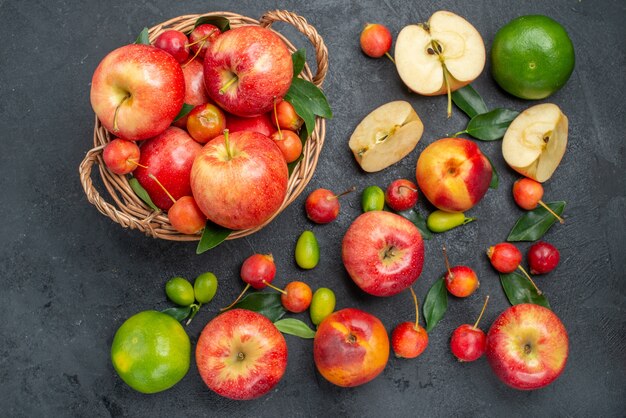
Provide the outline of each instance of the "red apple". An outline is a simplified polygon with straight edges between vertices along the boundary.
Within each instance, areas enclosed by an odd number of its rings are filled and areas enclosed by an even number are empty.
[[[195,200],[208,219],[227,228],[236,230],[256,227],[268,220],[280,207],[287,193],[288,169],[280,150],[268,137],[255,132],[244,131],[231,134],[227,132],[207,143],[195,160],[191,172],[191,186]]]
[[[293,66],[290,52],[284,42],[271,30],[258,26],[243,26],[225,32],[214,41],[206,53],[204,61],[205,84],[210,97],[228,112],[241,116],[255,116],[273,110],[274,100],[282,98],[290,87],[293,75]]]
[[[563,371],[568,357],[568,337],[565,327],[557,316],[550,309],[534,304],[518,304],[509,308],[500,315],[491,326],[487,336],[487,345],[486,352],[487,358],[495,374],[506,384],[516,389],[525,390],[531,390],[545,387],[554,381]]]
[[[364,291],[375,296],[389,296],[397,294],[415,282],[421,273],[424,260],[424,246],[420,232],[414,224],[399,215],[383,211],[370,211],[361,215],[351,224],[342,241],[342,257],[344,265],[353,281]]]
[[[374,316],[358,309],[349,308],[332,313],[323,320],[318,327],[314,340],[313,350],[315,363],[318,370],[328,381],[342,387],[353,387],[369,382],[381,373],[387,364],[389,353],[389,339],[385,328],[380,320]]]
[[[463,212],[468,210],[480,201],[488,190],[492,175],[492,169],[488,160],[473,141],[461,138],[444,138],[431,143],[419,156],[416,169],[416,178],[420,189],[429,201],[440,210],[451,212]]]
[[[100,63],[93,74],[90,97],[93,109],[103,126],[118,137],[129,140],[143,140],[160,134],[169,126],[182,108],[185,89],[183,73],[180,64],[167,52],[152,46],[136,44],[130,44],[117,49],[108,54]]]
[[[242,309],[234,309],[221,314],[209,322],[200,335],[196,349],[196,362],[201,377],[209,389],[222,396],[236,400],[247,400],[257,398],[267,393],[275,387],[284,375],[287,364],[287,345],[283,336],[269,319],[258,313]]]
[[[140,156],[140,150],[138,145],[134,142],[117,138],[108,143],[103,150],[103,159],[107,167],[115,174],[124,175],[129,173],[136,169]]]
[[[155,206],[167,211],[174,203],[163,189],[150,175],[154,176],[172,196],[176,200],[182,197],[191,195],[190,177],[191,167],[196,156],[200,153],[202,146],[195,141],[184,131],[175,127],[170,127],[163,133],[144,142],[141,147],[141,156],[139,162],[140,166],[134,171],[134,175],[142,186],[147,191]]]
[[[254,117],[240,117],[229,113],[225,113],[226,119],[226,127],[229,131],[231,133],[243,131],[250,131],[257,132],[269,137],[277,130],[272,123],[271,118],[269,113],[265,113]]]

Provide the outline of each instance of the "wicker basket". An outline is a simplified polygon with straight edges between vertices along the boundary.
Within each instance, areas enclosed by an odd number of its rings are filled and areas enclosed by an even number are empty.
[[[102,151],[105,145],[111,140],[111,136],[96,117],[94,131],[94,146],[86,155],[79,168],[81,182],[88,199],[100,212],[126,228],[137,229],[154,238],[178,241],[196,241],[200,239],[200,235],[187,235],[178,233],[171,225],[166,213],[152,210],[131,189],[127,177],[115,174],[109,171],[103,162]],[[324,42],[315,29],[302,17],[290,12],[277,10],[268,12],[258,20],[228,12],[214,12],[206,14],[180,16],[155,26],[149,29],[149,38],[152,43],[159,34],[168,29],[174,29],[186,32],[192,30],[197,19],[202,16],[216,15],[228,18],[232,28],[247,25],[258,25],[269,28],[275,22],[288,22],[308,38],[315,48],[316,56],[317,72],[314,76],[307,64],[300,76],[320,87],[326,75],[328,67],[328,53]],[[325,120],[317,116],[314,130],[308,139],[303,150],[303,157],[290,176],[286,196],[277,212],[263,224],[251,229],[242,230],[231,233],[228,239],[240,238],[256,232],[266,225],[299,196],[313,175],[325,137]],[[107,202],[94,187],[91,176],[94,163],[98,163],[102,181],[113,203]],[[296,49],[284,36],[276,32],[293,53]]]

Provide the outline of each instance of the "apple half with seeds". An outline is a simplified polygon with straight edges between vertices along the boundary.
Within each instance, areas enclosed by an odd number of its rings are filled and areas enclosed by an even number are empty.
[[[384,169],[401,160],[413,150],[421,138],[424,128],[422,121],[409,103],[405,101],[395,101],[380,106],[365,117],[355,129],[349,141],[349,146],[362,169],[367,172],[376,172]]]
[[[568,133],[568,119],[557,105],[548,103],[531,106],[515,118],[508,128],[503,138],[502,147],[503,157],[511,168],[523,175],[539,182],[545,182],[550,178],[560,163],[566,150]]]

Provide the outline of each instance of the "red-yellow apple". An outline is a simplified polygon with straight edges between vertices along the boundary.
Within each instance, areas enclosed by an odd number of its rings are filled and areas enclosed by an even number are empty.
[[[273,110],[274,100],[282,98],[290,87],[293,75],[293,66],[291,56],[285,43],[271,30],[258,26],[244,26],[227,31],[219,36],[207,50],[204,61],[204,69],[205,83],[209,96],[225,110],[239,116],[255,116]]]
[[[487,345],[486,352],[487,358],[495,374],[506,384],[516,389],[525,390],[537,389],[549,385],[563,372],[568,356],[568,337],[565,327],[557,316],[550,309],[534,304],[518,304],[507,309],[494,321],[487,335]]]
[[[175,127],[171,127],[161,134],[144,142],[141,147],[141,156],[139,162],[140,166],[134,171],[134,175],[147,192],[156,206],[167,211],[174,203],[163,188],[167,190],[176,200],[182,197],[191,195],[190,177],[191,167],[196,156],[200,153],[202,146],[195,141],[184,131]],[[155,177],[161,185],[150,176]]]
[[[129,140],[143,140],[160,134],[169,126],[182,108],[185,89],[183,73],[180,64],[167,52],[152,46],[136,44],[132,44],[118,48],[107,55],[100,63],[93,74],[90,97],[93,109],[103,126],[110,132],[121,138]]]
[[[424,259],[424,247],[421,235],[416,226],[405,218],[393,213],[382,211],[370,211],[361,215],[354,221],[345,234],[342,244],[342,258],[345,267],[353,281],[364,291],[375,296],[392,296],[404,290],[417,280],[422,271]]]
[[[474,142],[463,138],[443,138],[432,143],[422,151],[417,162],[416,176],[419,187],[428,200],[439,209],[448,212],[463,212],[471,208],[480,201],[488,190],[492,175],[492,166]]]
[[[278,210],[286,195],[287,190],[288,172],[287,165],[278,146],[267,137],[256,132],[244,131],[229,134],[226,130],[225,135],[219,136],[206,144],[195,160],[191,172],[191,187],[195,200],[208,219],[227,228],[236,230],[256,227],[267,220]]]
[[[269,137],[277,130],[272,123],[271,118],[269,113],[265,113],[254,117],[241,117],[231,114],[225,112],[226,120],[226,127],[229,131],[231,133],[242,131],[250,131],[257,132]]]
[[[326,317],[319,325],[315,336],[313,349],[314,353],[314,360],[317,368],[324,378],[336,385],[344,387],[353,387],[369,382],[381,373],[387,364],[389,353],[389,339],[385,328],[380,320],[374,316],[358,309],[348,308],[333,313]]]
[[[242,309],[234,309],[221,314],[209,322],[200,335],[196,349],[196,361],[199,372],[206,385],[217,394],[235,400],[247,400],[257,398],[269,392],[281,379],[286,369],[287,361],[287,345],[283,336],[269,319],[258,313]]]

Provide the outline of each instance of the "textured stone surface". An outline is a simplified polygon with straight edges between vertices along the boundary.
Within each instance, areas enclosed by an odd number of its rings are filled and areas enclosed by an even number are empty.
[[[494,1],[472,2],[361,1],[269,2],[162,1],[90,2],[1,1],[0,86],[0,188],[3,194],[0,252],[0,411],[2,416],[316,416],[329,415],[370,416],[623,416],[626,396],[625,245],[625,110],[621,96],[625,91],[625,5],[619,0],[528,2]],[[278,268],[277,285],[296,279],[335,289],[338,308],[356,306],[377,315],[391,332],[396,323],[413,318],[413,304],[407,294],[384,299],[364,295],[348,278],[340,261],[340,243],[345,230],[360,210],[358,193],[345,197],[338,221],[326,226],[313,226],[304,216],[303,203],[307,193],[320,186],[338,191],[375,184],[384,187],[396,177],[413,178],[417,154],[433,140],[462,129],[467,118],[457,109],[449,120],[445,118],[446,99],[419,97],[406,91],[389,60],[368,60],[359,50],[358,33],[367,21],[386,23],[395,35],[406,24],[425,20],[438,8],[455,11],[477,26],[489,48],[497,29],[519,14],[548,14],[565,25],[576,48],[577,66],[567,86],[548,100],[559,104],[570,120],[570,142],[563,162],[545,188],[546,200],[567,200],[566,225],[554,227],[545,238],[561,250],[562,263],[553,273],[537,279],[570,333],[571,353],[565,372],[552,386],[530,393],[511,390],[496,380],[484,358],[472,364],[459,364],[448,351],[448,339],[454,327],[474,319],[486,294],[493,298],[482,323],[485,328],[509,305],[483,251],[488,245],[503,240],[521,212],[514,204],[509,190],[517,175],[504,165],[499,142],[478,144],[497,166],[502,182],[470,213],[480,220],[426,242],[426,266],[415,288],[420,299],[444,270],[440,246],[446,243],[453,263],[471,265],[479,274],[481,289],[467,300],[450,299],[448,314],[431,334],[429,347],[419,359],[410,361],[391,358],[382,376],[365,386],[348,390],[332,386],[318,375],[312,362],[312,342],[288,336],[289,362],[285,377],[273,392],[254,402],[233,402],[207,391],[193,363],[188,375],[174,389],[148,397],[132,391],[115,375],[108,356],[114,332],[124,319],[141,310],[168,307],[162,287],[173,274],[191,278],[210,269],[221,279],[215,301],[202,310],[188,329],[193,344],[205,323],[241,290],[238,272],[241,261],[253,252],[273,252]],[[113,224],[85,200],[76,169],[91,144],[93,118],[89,97],[91,73],[108,51],[135,39],[140,29],[182,14],[228,9],[254,17],[276,7],[294,10],[308,19],[326,40],[330,55],[330,69],[324,87],[336,116],[329,122],[325,145],[315,176],[302,196],[264,230],[248,238],[232,241],[198,257],[194,245],[153,240]],[[411,102],[425,124],[425,133],[416,150],[395,166],[374,175],[360,171],[346,144],[356,124],[375,107],[397,98]],[[321,263],[315,270],[305,272],[297,269],[292,256],[297,237],[305,229],[313,229],[321,245]],[[474,85],[489,106],[521,110],[531,104],[506,95],[490,78],[489,65]],[[285,25],[276,25],[300,47],[308,44]],[[432,208],[420,201],[419,208],[429,212]]]

